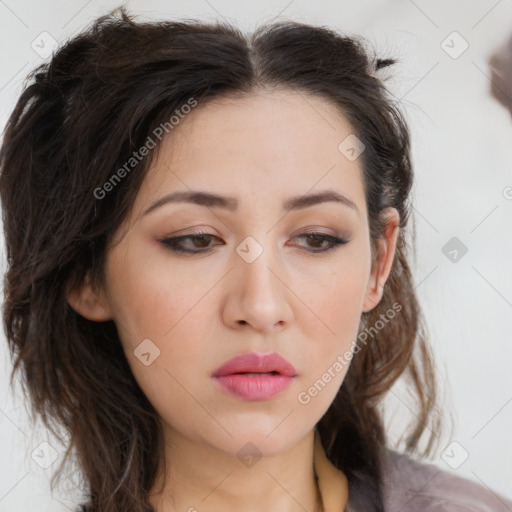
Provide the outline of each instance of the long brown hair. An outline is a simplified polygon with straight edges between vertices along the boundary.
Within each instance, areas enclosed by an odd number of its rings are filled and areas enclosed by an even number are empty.
[[[381,460],[388,443],[380,404],[385,394],[402,374],[407,378],[418,405],[405,445],[407,452],[417,452],[428,421],[438,422],[435,415],[436,389],[432,360],[408,262],[407,226],[410,208],[409,197],[413,179],[408,128],[402,113],[379,77],[380,69],[395,63],[394,59],[379,59],[367,49],[364,38],[344,36],[330,29],[285,20],[261,27],[249,36],[227,23],[198,21],[138,23],[122,9],[101,18],[57,50],[52,59],[32,72],[8,122],[0,155],[0,187],[7,257],[4,294],[3,322],[14,365],[10,381],[18,370],[23,373],[23,390],[48,429],[57,437],[63,425],[70,438],[63,465],[73,451],[90,493],[91,510],[105,512],[150,512],[148,495],[157,475],[163,447],[157,413],[139,387],[126,361],[114,322],[92,322],[77,314],[66,301],[67,291],[87,278],[99,285],[102,281],[106,249],[112,235],[130,210],[155,152],[151,152],[109,189],[102,188],[154,131],[193,98],[201,105],[217,97],[249,93],[259,87],[292,89],[320,96],[342,111],[366,149],[361,154],[373,258],[377,241],[384,234],[380,210],[391,205],[400,213],[400,230],[392,269],[379,306],[361,316],[361,330],[373,327],[386,311],[393,309],[397,316],[358,350],[336,398],[317,426],[328,458],[352,480],[364,478],[377,503],[381,502]],[[430,433],[424,455],[431,451],[435,434]]]

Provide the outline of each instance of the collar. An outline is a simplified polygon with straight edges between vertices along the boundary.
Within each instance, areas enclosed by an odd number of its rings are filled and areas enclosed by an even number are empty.
[[[335,467],[328,459],[321,443],[320,436],[315,428],[314,463],[314,467],[317,478],[317,482],[323,505],[323,512],[341,512],[345,511],[348,500],[348,494],[349,488],[347,478],[344,473]]]

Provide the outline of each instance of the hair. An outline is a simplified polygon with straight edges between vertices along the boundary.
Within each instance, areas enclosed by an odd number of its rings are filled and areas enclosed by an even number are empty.
[[[162,462],[163,438],[157,413],[138,385],[125,358],[114,321],[92,322],[71,309],[66,293],[89,278],[96,287],[103,282],[105,257],[114,233],[129,213],[155,152],[150,152],[100,198],[96,192],[143,146],[154,131],[194,98],[200,106],[217,98],[243,96],[258,90],[294,90],[325,99],[345,116],[365,148],[361,156],[373,261],[378,241],[383,235],[382,208],[395,207],[400,214],[399,233],[392,268],[379,305],[361,316],[360,329],[375,325],[387,310],[396,310],[396,316],[355,354],[338,394],[317,426],[328,459],[353,482],[362,481],[377,503],[382,505],[382,459],[388,447],[381,401],[400,376],[404,376],[418,408],[408,430],[404,451],[426,457],[431,452],[438,427],[434,365],[408,262],[407,222],[413,176],[410,153],[410,138],[405,118],[379,75],[381,69],[396,63],[395,59],[380,59],[367,49],[363,37],[338,34],[334,29],[283,20],[260,27],[248,36],[229,23],[193,20],[138,23],[122,8],[99,18],[57,50],[51,60],[37,67],[30,75],[7,124],[0,154],[0,190],[6,246],[7,270],[4,279],[3,323],[13,363],[11,382],[16,372],[23,372],[23,390],[33,409],[56,437],[60,426],[68,433],[68,446],[61,466],[74,454],[87,485],[90,509],[97,512],[152,511],[148,497]],[[419,447],[427,428],[431,432],[424,450]],[[426,424],[434,418],[437,426],[430,430]]]
[[[491,73],[491,77],[489,91],[492,97],[508,109],[512,115],[512,34],[509,34],[505,42],[495,49],[488,59],[488,63]]]

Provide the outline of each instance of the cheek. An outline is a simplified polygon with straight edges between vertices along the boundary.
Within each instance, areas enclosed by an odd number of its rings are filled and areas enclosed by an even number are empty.
[[[127,360],[136,381],[159,415],[170,425],[177,427],[183,422],[183,428],[191,424],[206,425],[204,409],[192,397],[201,397],[206,376],[211,365],[204,341],[208,341],[208,327],[212,325],[212,305],[207,309],[200,303],[205,283],[177,282],[178,278],[147,271],[138,273],[119,281],[116,291],[123,300],[116,304],[116,324],[120,323],[128,327],[119,332]]]
[[[175,410],[181,410],[185,403],[190,408],[179,382],[190,388],[191,368],[205,371],[209,367],[208,354],[203,343],[208,341],[209,331],[213,325],[214,307],[205,296],[219,279],[206,276],[202,279],[183,271],[169,271],[168,266],[161,263],[162,258],[150,260],[147,253],[143,259],[134,252],[130,254],[113,254],[108,267],[110,272],[109,289],[113,312],[123,348],[135,378],[154,406],[172,403]]]
[[[353,253],[352,257],[347,256],[343,262],[335,268],[330,267],[328,272],[318,276],[316,284],[304,284],[300,293],[307,298],[306,302],[309,310],[316,314],[306,315],[301,326],[309,342],[306,348],[308,352],[308,363],[296,398],[301,407],[308,410],[313,416],[323,415],[331,404],[341,386],[352,360],[352,347],[357,338],[370,268],[369,252],[362,250]]]
[[[350,320],[358,319],[361,313],[367,284],[367,277],[365,274],[364,269],[352,267],[344,271],[333,271],[330,275],[328,280],[319,291],[322,295],[321,310],[325,312],[326,324],[329,320],[329,325],[334,332],[340,334],[346,332],[352,322]]]
[[[308,280],[294,278],[297,284],[296,293],[303,301],[307,313],[303,323],[302,327],[307,330],[311,339],[322,337],[323,342],[318,349],[320,355],[330,353],[336,348],[342,348],[348,345],[356,337],[366,293],[370,269],[369,256],[364,250],[353,250],[344,254],[342,259],[331,264]]]
[[[214,286],[216,280],[214,276],[203,276],[199,279],[197,274],[192,274],[184,269],[171,267],[170,263],[158,253],[162,249],[141,252],[134,246],[121,253],[112,253],[107,266],[109,278],[109,301],[112,306],[114,317],[124,333],[120,335],[133,346],[147,338],[163,342],[173,337],[175,332],[180,330],[184,320],[188,320],[190,315],[197,317],[200,308],[196,308],[203,295]]]

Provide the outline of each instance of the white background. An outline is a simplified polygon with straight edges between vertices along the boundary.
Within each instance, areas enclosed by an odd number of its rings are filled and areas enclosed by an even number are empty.
[[[447,1],[400,0],[352,1],[269,0],[256,2],[224,0],[160,1],[127,1],[128,8],[143,19],[164,18],[200,18],[210,20],[223,18],[248,31],[277,17],[330,26],[350,34],[361,34],[374,44],[382,57],[398,57],[401,62],[389,71],[395,77],[387,84],[399,101],[411,126],[416,180],[413,197],[417,255],[414,272],[416,288],[425,313],[444,394],[443,408],[454,417],[454,429],[446,435],[433,461],[438,467],[472,479],[512,499],[512,321],[512,202],[503,191],[512,186],[512,122],[508,111],[489,96],[490,72],[487,63],[491,51],[506,40],[512,28],[511,0]],[[74,510],[74,483],[50,496],[49,479],[59,460],[43,470],[30,455],[48,437],[42,429],[31,428],[23,399],[14,397],[7,383],[11,367],[4,338],[0,344],[0,512]],[[95,18],[120,4],[113,2],[75,0],[44,2],[21,0],[0,0],[0,124],[2,128],[21,90],[22,80],[42,59],[30,46],[45,31],[61,43]],[[404,423],[409,417],[408,400],[399,385],[388,397],[390,438],[397,439]],[[467,246],[468,252],[454,264],[442,253],[442,247],[454,236]],[[442,48],[450,44],[456,52],[464,42],[451,32],[457,31],[470,47],[455,59]],[[466,452],[470,456],[456,469],[451,468],[440,455],[448,453],[459,463]],[[60,459],[64,449],[49,438]]]

